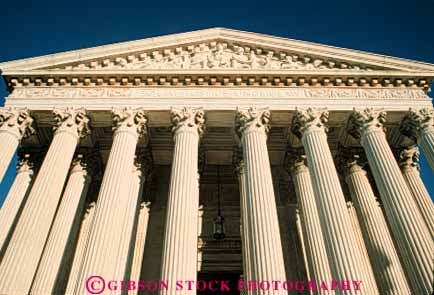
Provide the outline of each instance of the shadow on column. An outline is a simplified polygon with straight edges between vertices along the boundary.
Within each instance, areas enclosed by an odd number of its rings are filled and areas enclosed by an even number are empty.
[[[151,208],[149,212],[149,216],[142,267],[140,279],[145,281],[152,280],[160,280],[161,262],[162,253],[163,249],[164,231],[166,207],[169,183],[170,175],[170,166],[154,166],[154,171],[152,187],[148,196],[143,196],[151,201]],[[140,291],[140,295],[154,295],[158,293],[153,291]]]

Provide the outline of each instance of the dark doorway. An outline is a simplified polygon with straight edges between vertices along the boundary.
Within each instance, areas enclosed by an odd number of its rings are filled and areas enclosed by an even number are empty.
[[[197,291],[197,295],[213,295],[217,294],[234,295],[239,295],[240,293],[238,290],[238,281],[240,278],[240,274],[227,272],[225,273],[203,273],[199,272],[197,281],[207,281],[205,282],[216,281],[220,282],[222,281],[226,281],[229,287],[230,291],[220,291],[222,290],[213,291],[211,290]],[[214,286],[217,284],[215,283],[212,285]]]

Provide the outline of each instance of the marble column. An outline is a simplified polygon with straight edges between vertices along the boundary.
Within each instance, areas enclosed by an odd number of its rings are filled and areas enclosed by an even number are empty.
[[[64,289],[64,278],[66,275],[67,266],[71,261],[73,253],[72,245],[75,245],[76,239],[79,231],[80,221],[84,208],[86,197],[91,179],[91,172],[95,168],[88,164],[95,155],[86,155],[78,153],[72,163],[68,180],[47,241],[31,288],[30,295],[61,294]]]
[[[76,295],[75,291],[75,287],[79,278],[80,270],[82,266],[85,252],[88,246],[89,235],[92,224],[96,204],[93,200],[87,207],[84,214],[81,224],[78,238],[70,271],[65,292],[65,295]]]
[[[136,160],[132,173],[128,196],[129,203],[124,214],[124,218],[123,222],[120,226],[121,230],[121,237],[122,243],[118,250],[118,265],[116,268],[116,272],[112,277],[118,277],[127,278],[131,275],[134,259],[135,240],[138,223],[140,204],[142,197],[143,188],[146,176],[144,172],[146,169],[146,163],[141,161],[144,159],[139,155]],[[126,269],[123,268],[126,262]]]
[[[198,206],[198,237],[201,237],[203,233],[203,224],[204,220],[203,218],[204,212],[204,208],[202,204]]]
[[[408,148],[401,151],[399,163],[402,173],[407,184],[421,213],[423,218],[427,225],[431,235],[434,240],[434,204],[421,178],[419,171],[420,168],[419,163],[419,151],[416,145]]]
[[[346,180],[358,219],[372,267],[380,294],[389,295],[406,295],[411,293],[408,285],[407,280],[396,250],[384,216],[375,196],[371,186],[366,172],[362,167],[358,155],[351,155],[342,163],[345,168]]]
[[[204,212],[205,214],[204,208],[202,204],[200,204],[198,210],[198,250],[204,243],[203,238],[203,234]],[[198,260],[197,267],[197,269],[199,273],[202,269],[203,255],[203,251],[201,250],[196,254],[198,255],[197,262]]]
[[[296,208],[296,226],[299,239],[300,239],[301,249],[302,254],[306,272],[307,277],[310,281],[312,278],[312,274],[311,276],[310,270],[313,269],[312,265],[311,265],[309,260],[307,258],[306,242],[306,235],[305,233],[306,231],[301,221],[301,214],[299,208]],[[290,208],[288,208],[288,212],[290,213],[291,212]],[[290,206],[289,202],[287,205],[289,205],[286,207],[290,207]]]
[[[375,279],[371,264],[370,263],[369,257],[363,237],[360,227],[359,221],[355,210],[352,201],[347,202],[348,214],[349,214],[353,230],[357,241],[357,245],[359,249],[361,255],[358,257],[359,261],[359,266],[363,271],[366,276],[366,279],[364,283],[364,292],[367,294],[380,294]]]
[[[22,138],[27,137],[34,133],[34,129],[32,127],[33,120],[26,109],[4,108],[0,108],[0,182],[1,182],[8,168],[10,162]]]
[[[333,278],[344,278],[350,280],[362,280],[361,292],[357,292],[357,294],[370,294],[365,292],[363,282],[366,281],[366,275],[361,270],[358,264],[358,258],[361,254],[357,247],[354,247],[357,241],[351,226],[351,222],[347,210],[346,203],[330,149],[327,140],[327,132],[328,112],[324,110],[314,109],[309,108],[305,110],[297,110],[293,119],[292,128],[293,133],[301,139],[306,155],[319,217]],[[355,294],[356,290],[351,290],[344,294]]]
[[[168,201],[166,212],[165,230],[162,260],[161,279],[169,282],[169,290],[160,290],[159,295],[175,295],[175,280],[196,280],[197,272],[198,210],[199,205],[198,174],[198,156],[199,140],[203,132],[205,120],[203,109],[187,108],[181,109],[172,109],[171,114],[175,146],[173,156]],[[178,295],[187,295],[196,294],[196,289],[189,290],[185,289],[176,292]]]
[[[236,148],[233,153],[233,163],[235,167],[235,172],[238,179],[239,186],[240,202],[240,218],[241,216],[240,225],[240,232],[242,244],[243,276],[243,280],[252,280],[251,268],[249,259],[250,255],[250,248],[249,239],[247,239],[247,218],[246,211],[247,213],[246,202],[246,185],[243,156],[242,153],[242,149]],[[245,291],[246,295],[248,293],[247,288]]]
[[[79,138],[89,133],[88,124],[89,120],[84,109],[54,110],[56,125],[54,135],[48,151],[32,187],[5,254],[0,267],[0,294],[28,294],[50,230],[52,222],[58,206],[69,169]]]
[[[292,158],[289,164],[289,168],[295,188],[295,192],[298,200],[298,207],[300,211],[300,224],[302,231],[302,235],[304,239],[306,259],[309,267],[309,279],[319,282],[324,281],[331,281],[332,277],[324,240],[319,217],[310,175],[308,168],[305,163],[306,159],[306,155],[297,155],[291,152],[290,158]],[[318,294],[335,294],[334,291],[318,291]]]
[[[423,108],[418,110],[414,110],[410,109],[409,113],[405,116],[402,122],[401,127],[401,132],[405,135],[411,138],[420,145],[425,156],[433,171],[434,171],[434,108]]]
[[[132,281],[138,282],[141,278],[140,278],[142,267],[143,258],[146,240],[148,223],[149,219],[149,213],[151,206],[151,202],[142,202],[140,205],[139,213],[136,232],[132,264],[130,278],[131,282]],[[136,288],[135,290],[128,291],[128,294],[133,294],[135,295],[140,293]]]
[[[17,173],[13,183],[0,210],[0,262],[8,244],[28,196],[34,176],[34,165],[30,155],[26,153],[22,155],[17,166]]]
[[[123,109],[114,109],[112,113],[114,127],[113,142],[106,165],[97,201],[94,218],[80,276],[75,289],[75,294],[87,294],[85,287],[86,279],[91,276],[97,274],[105,278],[120,280],[127,279],[129,264],[129,251],[132,241],[132,235],[139,199],[138,189],[131,181],[133,172],[136,148],[139,138],[147,134],[147,118],[143,109],[135,109],[125,108]],[[121,290],[111,292],[111,294],[121,294]]]
[[[267,108],[261,109],[251,108],[247,110],[238,110],[236,117],[235,129],[242,144],[245,179],[245,200],[243,216],[245,216],[245,235],[244,239],[249,246],[248,258],[252,280],[260,281],[265,280],[286,280],[286,277],[278,219],[276,203],[273,186],[269,157],[267,147],[267,135],[270,127],[269,123],[271,114]],[[283,290],[270,291],[258,290],[251,293],[257,295],[270,294],[288,294]]]
[[[434,245],[427,227],[401,172],[387,141],[383,126],[386,115],[385,111],[369,108],[362,111],[353,111],[348,124],[349,133],[360,140],[365,152],[381,197],[382,203],[400,254],[414,294],[424,294],[429,293],[432,287],[434,263]]]

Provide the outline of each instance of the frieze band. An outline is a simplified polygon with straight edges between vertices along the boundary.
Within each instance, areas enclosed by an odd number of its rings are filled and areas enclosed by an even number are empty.
[[[340,89],[320,88],[316,89],[308,88],[265,88],[247,89],[237,88],[233,89],[211,88],[202,89],[194,88],[160,88],[156,89],[144,88],[108,88],[46,88],[18,88],[14,90],[8,98],[60,98],[64,99],[69,98],[170,98],[212,98],[225,97],[248,98],[268,97],[271,98],[312,98],[373,99],[430,99],[423,90],[417,89]]]

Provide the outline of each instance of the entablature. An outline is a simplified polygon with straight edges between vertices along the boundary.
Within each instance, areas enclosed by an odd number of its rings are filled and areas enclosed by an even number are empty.
[[[293,111],[298,107],[326,107],[332,111],[351,111],[354,107],[361,108],[372,107],[383,108],[387,111],[406,112],[409,108],[432,107],[431,99],[423,89],[408,87],[371,87],[367,88],[357,87],[232,87],[225,88],[221,87],[133,87],[121,86],[99,87],[39,87],[18,87],[6,98],[6,106],[13,107],[25,107],[33,111],[42,110],[50,110],[56,107],[84,107],[91,111],[109,111],[115,107],[130,107],[134,108],[143,107],[151,111],[168,111],[172,107],[184,106],[189,107],[203,107],[205,111],[235,111],[238,107],[267,106],[273,111]]]
[[[257,70],[253,71],[247,70],[220,70],[97,70],[93,71],[79,70],[43,70],[21,71],[7,71],[3,73],[10,91],[20,87],[37,87],[41,86],[52,87],[62,87],[69,86],[73,87],[108,86],[157,87],[189,87],[193,86],[200,87],[295,87],[299,86],[326,87],[401,87],[419,88],[427,91],[434,78],[434,72],[371,71],[370,72],[346,70]]]

